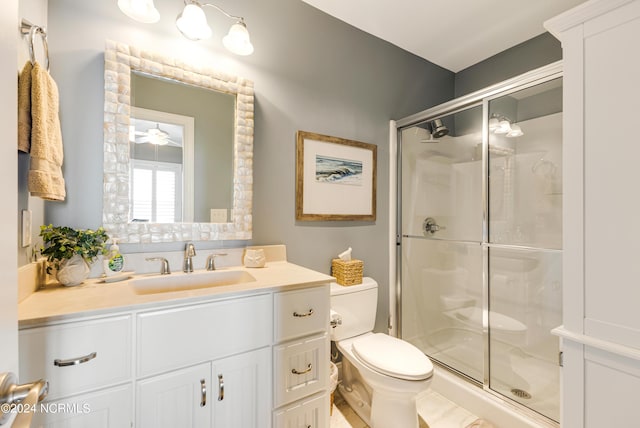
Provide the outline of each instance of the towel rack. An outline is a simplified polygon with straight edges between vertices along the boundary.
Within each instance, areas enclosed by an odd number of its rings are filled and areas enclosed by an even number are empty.
[[[48,50],[47,35],[46,30],[42,27],[33,24],[24,18],[21,22],[21,26],[20,30],[23,35],[28,35],[29,49],[30,59],[32,64],[35,64],[34,38],[36,34],[40,34],[43,45],[46,58],[45,59],[46,70],[49,71],[49,55]]]

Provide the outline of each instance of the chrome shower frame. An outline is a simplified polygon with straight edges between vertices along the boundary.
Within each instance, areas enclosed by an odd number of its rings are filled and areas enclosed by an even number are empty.
[[[562,77],[562,62],[558,61],[499,83],[398,120],[395,123],[397,139],[395,166],[397,176],[395,189],[396,217],[395,225],[390,222],[390,228],[395,228],[396,241],[392,244],[396,250],[390,250],[391,266],[395,266],[395,272],[390,272],[390,285],[395,293],[395,319],[390,320],[398,336],[402,338],[402,240],[403,236],[402,225],[402,182],[401,178],[402,148],[402,130],[426,121],[430,121],[474,107],[482,106],[482,234],[483,277],[482,282],[482,331],[484,355],[484,363],[483,382],[481,383],[458,371],[444,366],[448,370],[455,372],[498,399],[516,406],[529,417],[548,424],[550,419],[526,407],[503,397],[489,387],[490,374],[489,301],[489,287],[488,280],[490,247],[508,247],[505,245],[489,244],[488,190],[489,106],[490,101],[503,96]],[[389,203],[394,203],[393,194]],[[429,239],[438,240],[438,238],[429,237]]]

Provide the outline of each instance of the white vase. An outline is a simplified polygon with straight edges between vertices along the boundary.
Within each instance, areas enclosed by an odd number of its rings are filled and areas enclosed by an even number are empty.
[[[61,265],[56,275],[57,280],[64,286],[75,286],[81,284],[88,276],[90,272],[90,269],[85,260],[79,255],[75,254],[72,258],[65,260]]]

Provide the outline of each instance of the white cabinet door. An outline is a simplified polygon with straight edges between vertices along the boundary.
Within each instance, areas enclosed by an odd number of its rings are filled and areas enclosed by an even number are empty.
[[[270,388],[271,380],[270,368],[271,364],[271,351],[270,346],[253,351],[212,362],[212,379],[216,388],[212,395],[214,428],[270,428],[271,400]]]
[[[56,401],[45,401],[37,406],[38,411],[34,415],[31,425],[32,427],[51,428],[131,428],[133,418],[132,405],[132,391],[131,384],[125,385]]]
[[[211,365],[207,363],[142,380],[137,383],[137,427],[169,428],[210,427],[212,402],[211,392]]]

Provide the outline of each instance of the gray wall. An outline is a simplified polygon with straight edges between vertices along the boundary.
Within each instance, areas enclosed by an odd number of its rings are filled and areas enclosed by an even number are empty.
[[[175,56],[210,63],[221,69],[255,81],[256,106],[255,119],[253,244],[283,243],[287,245],[289,261],[328,273],[331,259],[348,246],[353,247],[355,257],[365,261],[365,274],[376,278],[381,284],[377,329],[385,329],[388,303],[388,229],[389,179],[388,124],[390,119],[400,118],[451,99],[454,92],[454,74],[332,18],[298,0],[246,0],[229,4],[228,12],[245,16],[255,48],[254,56],[239,58],[226,53],[219,41],[232,22],[209,8],[206,14],[215,33],[211,40],[196,43],[183,39],[173,23],[183,3],[173,0],[155,0],[162,17],[157,25],[135,23],[122,14],[114,1],[49,0],[49,41],[52,74],[60,89],[60,112],[65,149],[64,173],[67,184],[67,199],[64,203],[46,204],[46,222],[82,228],[95,228],[101,224],[102,190],[103,54],[106,38]],[[377,221],[373,222],[296,222],[294,214],[295,192],[295,134],[298,129],[367,142],[378,145]],[[160,246],[121,245],[123,252],[180,249],[184,243]],[[199,242],[195,247],[204,248],[222,244]]]
[[[540,67],[562,59],[562,53],[560,41],[547,32],[504,51],[456,73],[455,78],[455,97],[459,97]]]

